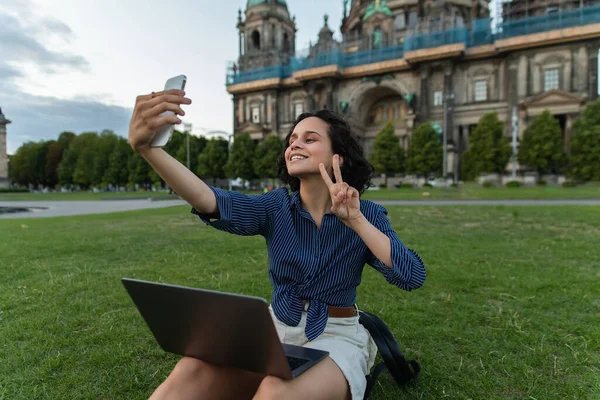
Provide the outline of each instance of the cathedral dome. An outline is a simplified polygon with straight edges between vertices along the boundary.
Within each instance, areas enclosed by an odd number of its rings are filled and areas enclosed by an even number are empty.
[[[281,5],[285,7],[287,7],[287,5],[286,0],[247,0],[247,9],[251,7],[260,5],[265,4],[275,3]]]

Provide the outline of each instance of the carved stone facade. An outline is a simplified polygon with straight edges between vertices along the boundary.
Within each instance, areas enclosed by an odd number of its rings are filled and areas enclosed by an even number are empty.
[[[332,109],[346,115],[367,153],[371,152],[375,135],[391,120],[402,147],[408,148],[413,129],[424,121],[433,121],[448,131],[448,173],[459,178],[461,154],[468,148],[469,137],[481,117],[488,112],[494,111],[505,124],[507,136],[511,137],[511,118],[513,107],[518,109],[519,139],[533,118],[547,108],[560,121],[567,150],[573,122],[587,102],[597,98],[598,51],[600,47],[600,30],[594,34],[567,40],[555,40],[532,45],[530,38],[508,39],[503,43],[461,50],[461,56],[450,52],[448,57],[440,56],[441,48],[424,49],[416,61],[409,60],[409,56],[405,51],[404,58],[341,69],[335,66],[324,66],[286,78],[258,83],[253,82],[227,88],[233,95],[235,132],[249,132],[255,140],[260,140],[273,131],[284,137],[299,113],[325,108]],[[354,0],[342,24],[343,43],[339,43],[340,53],[373,51],[377,47],[404,41],[401,33],[433,22],[426,10],[435,8],[440,13],[440,26],[446,29],[487,16],[487,1],[452,1]],[[311,54],[318,55],[314,48],[335,48],[326,20]],[[373,34],[377,28],[383,31],[376,41]]]
[[[6,118],[0,108],[0,187],[9,187],[8,172],[8,164],[7,143],[6,139],[7,135],[7,125],[12,122]]]

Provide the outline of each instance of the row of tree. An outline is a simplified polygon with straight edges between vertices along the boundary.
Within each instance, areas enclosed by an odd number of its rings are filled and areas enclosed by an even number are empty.
[[[77,135],[71,132],[62,132],[57,140],[24,143],[9,160],[9,179],[17,185],[37,188],[76,187],[87,189],[93,187],[104,188],[164,186],[164,182],[141,156],[132,150],[127,140],[111,131],[105,130],[99,134],[95,132],[87,132]],[[220,138],[208,139],[189,135],[190,170],[199,176],[215,183],[217,179],[236,178],[250,180],[258,178],[277,178],[277,159],[283,150],[283,141],[276,135],[271,135],[257,146],[247,133],[236,136],[230,149],[228,141]],[[187,166],[187,141],[186,134],[176,130],[164,149],[181,163]]]
[[[570,154],[565,153],[563,134],[559,121],[547,110],[533,120],[525,130],[518,151],[517,157],[519,164],[536,171],[539,175],[564,173],[576,181],[600,181],[600,100],[589,104],[574,124],[569,144]],[[390,122],[375,138],[371,159],[377,173],[393,174],[406,173],[424,176],[440,176],[442,169],[442,144],[439,136],[431,123],[423,123],[412,133],[410,145],[405,153],[394,134],[394,127]],[[504,125],[498,118],[497,113],[491,112],[483,116],[470,136],[468,149],[462,154],[461,165],[461,176],[463,180],[472,180],[483,174],[492,173],[504,174],[512,154],[509,138],[504,135]]]
[[[9,178],[18,185],[33,187],[79,186],[84,189],[98,187],[164,186],[164,182],[151,168],[145,160],[131,149],[127,140],[106,129],[102,133],[88,132],[77,135],[71,132],[62,132],[56,140],[24,143],[9,159]],[[565,153],[561,127],[558,121],[547,111],[535,119],[526,129],[519,148],[518,162],[540,173],[565,173],[577,181],[600,180],[600,99],[587,107],[573,126],[573,134],[569,142],[570,154]],[[275,179],[278,175],[277,160],[284,148],[284,142],[273,133],[257,146],[248,134],[236,135],[231,146],[223,139],[189,136],[190,170],[206,180],[241,178],[248,181],[260,178]],[[393,174],[406,173],[422,176],[440,176],[442,169],[442,147],[440,136],[431,123],[425,122],[413,131],[408,149],[404,152],[390,122],[376,137],[369,157],[377,173]],[[504,125],[493,112],[483,116],[469,139],[468,149],[462,154],[461,175],[463,180],[471,180],[484,173],[504,173],[513,151],[504,132]],[[183,164],[187,164],[186,133],[176,131],[164,149]]]

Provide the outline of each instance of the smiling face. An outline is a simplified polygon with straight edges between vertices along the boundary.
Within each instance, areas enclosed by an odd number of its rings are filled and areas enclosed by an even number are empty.
[[[293,177],[299,178],[309,175],[320,175],[319,164],[323,163],[328,171],[330,169],[333,155],[331,141],[329,135],[330,125],[318,117],[310,117],[304,119],[297,124],[289,138],[288,146],[285,152],[285,158],[288,174]]]
[[[304,113],[298,117],[286,138],[286,148],[278,160],[278,174],[283,183],[289,186],[292,191],[300,190],[301,179],[318,177],[322,180],[318,164],[323,163],[332,178],[332,163],[334,154],[339,154],[342,179],[361,193],[370,186],[373,168],[366,158],[357,138],[352,135],[350,126],[343,116],[329,110],[325,109],[312,113]]]

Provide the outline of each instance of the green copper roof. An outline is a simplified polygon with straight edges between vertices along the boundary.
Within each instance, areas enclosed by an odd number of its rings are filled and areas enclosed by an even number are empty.
[[[267,4],[271,2],[270,0],[247,0],[247,8],[263,4]],[[273,0],[273,2],[275,2],[279,4],[287,7],[287,5],[286,0]]]
[[[392,16],[392,13],[387,4],[387,0],[373,0],[369,5],[363,18],[364,22],[377,12],[382,13],[388,16]]]

